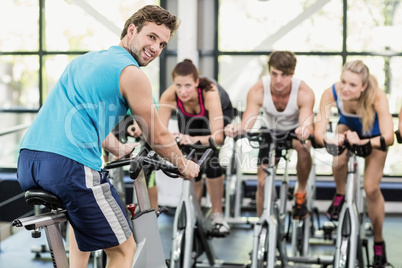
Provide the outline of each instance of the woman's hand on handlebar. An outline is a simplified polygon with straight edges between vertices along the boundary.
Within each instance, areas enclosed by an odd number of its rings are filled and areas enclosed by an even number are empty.
[[[360,146],[361,145],[365,145],[367,142],[367,140],[361,140],[357,133],[355,131],[351,131],[349,130],[345,132],[344,131],[344,135],[350,145],[356,145]]]
[[[178,143],[178,144],[183,145],[191,145],[197,142],[199,140],[194,141],[194,138],[192,136],[185,134],[179,133],[175,132],[177,133],[172,133]]]
[[[346,137],[345,136],[344,134],[336,133],[333,138],[329,139],[325,138],[324,139],[326,143],[335,145],[339,146],[343,146],[345,142]]]
[[[238,125],[233,124],[229,124],[224,128],[224,132],[226,136],[235,138],[241,131],[240,126]]]
[[[295,133],[296,135],[298,140],[303,141],[303,142],[309,139],[312,133],[309,132],[311,131],[307,128],[303,127],[298,127],[295,129]]]

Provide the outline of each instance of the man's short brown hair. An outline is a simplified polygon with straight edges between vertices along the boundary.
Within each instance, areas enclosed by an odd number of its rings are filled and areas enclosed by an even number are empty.
[[[146,5],[133,14],[126,22],[120,37],[122,40],[126,36],[128,28],[133,23],[137,28],[137,32],[140,32],[143,26],[148,22],[152,22],[158,25],[165,25],[170,31],[170,39],[174,36],[180,24],[177,17],[159,6],[155,5]]]
[[[268,62],[268,68],[272,67],[281,71],[286,75],[293,75],[296,67],[297,61],[296,57],[294,53],[290,51],[275,51],[270,54]]]

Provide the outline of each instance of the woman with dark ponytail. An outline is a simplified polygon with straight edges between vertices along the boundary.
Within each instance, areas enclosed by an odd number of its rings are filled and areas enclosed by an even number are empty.
[[[186,59],[176,65],[172,72],[172,76],[173,84],[164,91],[160,99],[159,106],[159,115],[163,124],[167,127],[173,111],[177,111],[177,117],[179,132],[173,134],[181,144],[194,144],[198,142],[204,145],[208,145],[211,137],[217,145],[222,145],[224,141],[223,127],[230,122],[233,116],[233,110],[228,94],[215,82],[206,78],[200,78],[197,69],[191,60]],[[223,218],[222,207],[222,202],[224,186],[224,181],[223,170],[219,163],[218,156],[219,152],[215,152],[202,171],[206,173],[206,184],[212,206],[212,210],[210,215],[212,223],[214,227],[214,231],[217,236],[225,236],[229,234],[230,228]],[[203,187],[201,178],[202,172],[199,175],[195,180],[195,191],[199,200],[201,200]]]

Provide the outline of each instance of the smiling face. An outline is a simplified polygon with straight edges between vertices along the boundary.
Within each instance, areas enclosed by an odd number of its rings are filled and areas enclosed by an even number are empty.
[[[127,49],[139,64],[141,66],[146,66],[152,61],[159,56],[162,51],[166,46],[169,40],[170,36],[170,30],[164,25],[158,25],[152,22],[147,22],[142,28],[140,32],[137,32],[137,29],[134,24],[131,24],[128,29],[128,34],[129,38],[128,40]]]
[[[341,75],[340,84],[340,92],[343,100],[345,101],[349,101],[358,100],[360,97],[363,91],[367,88],[367,84],[364,85],[360,74],[355,73],[348,70],[344,70]]]
[[[197,98],[197,88],[199,83],[199,79],[198,78],[195,82],[192,74],[185,76],[176,75],[173,82],[175,87],[176,93],[180,100],[184,103],[189,101],[195,98]]]

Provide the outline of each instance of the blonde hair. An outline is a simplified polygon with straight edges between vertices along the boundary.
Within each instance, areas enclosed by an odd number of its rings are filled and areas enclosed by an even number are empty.
[[[358,114],[361,118],[362,124],[362,133],[367,134],[371,129],[373,127],[375,115],[374,104],[375,99],[378,89],[378,84],[377,80],[374,76],[370,74],[369,69],[361,60],[357,60],[346,63],[344,66],[342,72],[347,71],[353,72],[361,77],[362,83],[363,86],[367,86],[365,90],[362,92],[360,97],[358,101]]]

